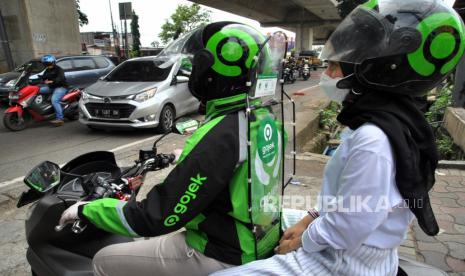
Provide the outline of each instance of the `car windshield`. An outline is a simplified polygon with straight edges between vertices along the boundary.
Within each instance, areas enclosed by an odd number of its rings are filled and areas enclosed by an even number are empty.
[[[168,76],[172,67],[172,63],[169,67],[162,66],[165,62],[162,60],[136,60],[132,61],[127,61],[120,65],[107,76],[104,80],[111,81],[140,82],[157,82],[165,80]]]
[[[31,73],[38,73],[44,70],[45,68],[43,64],[40,61],[36,60],[32,60],[14,69],[14,71],[19,72],[23,72],[26,66],[26,65],[31,64],[32,67],[30,68],[32,69]]]

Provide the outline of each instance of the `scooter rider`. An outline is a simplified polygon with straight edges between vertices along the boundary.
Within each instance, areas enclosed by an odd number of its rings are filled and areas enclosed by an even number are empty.
[[[63,213],[60,224],[79,219],[110,232],[128,236],[160,237],[123,244],[112,245],[98,252],[93,260],[94,274],[99,275],[205,275],[218,270],[246,263],[271,254],[279,239],[279,228],[272,227],[276,231],[267,236],[256,252],[254,245],[256,241],[250,217],[248,188],[247,135],[247,118],[245,114],[246,99],[249,88],[247,82],[255,69],[254,58],[266,38],[250,26],[232,22],[217,22],[202,27],[193,33],[184,48],[193,54],[193,67],[189,82],[189,87],[193,95],[206,104],[206,121],[187,141],[176,166],[162,184],[153,187],[144,200],[126,202],[113,199],[102,199],[73,205]],[[167,235],[183,227],[187,230]],[[269,156],[274,160],[281,159],[274,156]],[[268,55],[260,55],[261,60]],[[280,154],[277,149],[274,154]]]
[[[56,58],[52,55],[44,55],[41,60],[42,63],[46,68],[42,76],[43,81],[46,86],[42,86],[40,89],[40,93],[44,94],[53,93],[51,100],[53,106],[55,110],[56,119],[51,121],[55,126],[60,126],[64,124],[63,110],[61,106],[60,101],[68,90],[67,89],[68,86],[63,69],[56,64]]]
[[[439,228],[430,203],[428,193],[434,185],[438,159],[433,130],[416,104],[414,97],[423,95],[443,81],[453,70],[463,55],[465,47],[464,25],[459,15],[440,0],[370,0],[354,9],[341,23],[329,38],[322,52],[322,59],[328,60],[329,66],[322,75],[321,86],[330,99],[341,102],[343,107],[337,119],[352,130],[352,134],[344,140],[326,166],[320,196],[320,212],[311,211],[299,222],[285,232],[274,257],[215,273],[216,275],[396,275],[398,270],[397,248],[403,242],[411,220],[415,216],[421,229],[428,235],[438,235]]]

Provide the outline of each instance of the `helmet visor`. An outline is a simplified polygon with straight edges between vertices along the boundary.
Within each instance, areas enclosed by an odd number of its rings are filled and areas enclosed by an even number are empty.
[[[407,1],[401,0],[391,0],[389,1],[381,0],[376,2],[376,7],[368,7],[365,5],[360,5],[355,9],[346,17],[329,38],[322,53],[321,58],[326,60],[359,64],[368,59],[411,53],[420,48],[428,39],[432,39],[430,34],[435,32],[436,26],[444,25],[448,22],[442,22],[440,17],[428,19],[432,12],[437,11],[438,5],[436,0],[411,0]]]

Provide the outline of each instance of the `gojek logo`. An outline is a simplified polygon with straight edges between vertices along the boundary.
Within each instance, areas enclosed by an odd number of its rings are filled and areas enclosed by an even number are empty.
[[[188,204],[192,201],[190,200],[195,200],[197,196],[197,192],[207,179],[207,177],[201,177],[199,173],[195,178],[193,177],[190,178],[190,183],[187,189],[174,208],[173,211],[175,214],[168,216],[164,221],[164,225],[168,227],[174,226],[180,219],[178,214],[184,214],[188,209]]]
[[[257,137],[258,151],[260,159],[266,164],[272,161],[276,154],[276,151],[278,147],[278,134],[275,121],[271,117],[267,117],[261,121]]]

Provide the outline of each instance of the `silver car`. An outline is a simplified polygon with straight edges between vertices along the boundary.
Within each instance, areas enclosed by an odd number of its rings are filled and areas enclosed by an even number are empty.
[[[188,57],[177,55],[164,56],[136,58],[126,61],[118,66],[106,76],[84,90],[79,104],[80,110],[80,122],[91,128],[157,128],[161,132],[165,132],[170,129],[175,119],[189,113],[197,111],[199,106],[199,101],[192,96],[188,88],[188,81],[191,68]]]

